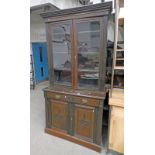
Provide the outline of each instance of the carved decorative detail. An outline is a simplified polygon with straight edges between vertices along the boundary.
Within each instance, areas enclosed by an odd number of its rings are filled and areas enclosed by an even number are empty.
[[[54,118],[58,121],[62,120],[63,117],[60,110],[54,115]]]
[[[80,122],[80,126],[82,129],[85,128],[85,127],[90,125],[90,121],[86,120],[85,115],[84,113],[82,120],[81,118]]]

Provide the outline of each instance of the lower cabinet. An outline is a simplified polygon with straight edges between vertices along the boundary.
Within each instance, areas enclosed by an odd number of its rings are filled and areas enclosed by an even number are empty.
[[[110,122],[109,139],[109,149],[123,154],[124,152],[124,109],[123,107],[111,106],[111,111]]]
[[[46,108],[45,106],[46,112],[46,127],[45,131],[51,134],[71,141],[87,147],[97,151],[100,152],[101,150],[101,141],[102,133],[101,135],[102,129],[102,123],[103,103],[103,99],[88,98],[86,97],[73,95],[63,94],[57,93],[45,92]]]

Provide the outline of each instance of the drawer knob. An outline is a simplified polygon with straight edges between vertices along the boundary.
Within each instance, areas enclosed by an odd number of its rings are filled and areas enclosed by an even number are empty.
[[[55,99],[60,99],[62,97],[59,95],[54,96],[57,98]]]
[[[89,101],[86,99],[82,99],[82,103],[87,103]]]

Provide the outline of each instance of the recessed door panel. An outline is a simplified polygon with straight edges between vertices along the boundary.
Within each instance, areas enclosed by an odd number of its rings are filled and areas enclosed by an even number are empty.
[[[94,108],[92,107],[85,106],[75,105],[75,115],[74,122],[75,126],[74,130],[75,136],[77,136],[84,139],[86,138],[87,139],[93,139],[94,122]]]
[[[52,104],[51,109],[52,107],[52,127],[55,128],[66,131],[67,129],[67,104],[66,102],[58,101],[53,101]]]

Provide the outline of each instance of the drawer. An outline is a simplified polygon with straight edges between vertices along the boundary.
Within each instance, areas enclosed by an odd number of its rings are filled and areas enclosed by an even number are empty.
[[[97,106],[97,108],[100,104],[100,101],[96,99],[93,99],[85,97],[71,96],[70,96],[68,100],[69,101],[74,103],[78,103],[91,106]]]
[[[50,92],[47,92],[47,98],[50,98],[54,100],[58,100],[67,101],[67,96],[63,94]]]

